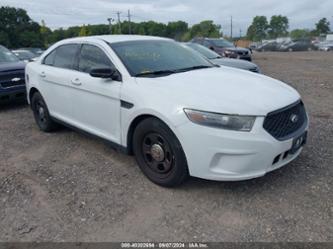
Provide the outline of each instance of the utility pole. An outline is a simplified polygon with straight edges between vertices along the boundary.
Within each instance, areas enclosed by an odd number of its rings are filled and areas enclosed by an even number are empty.
[[[116,12],[118,20],[118,26],[120,35],[122,33],[121,29],[121,25],[120,16],[121,12],[117,11],[119,12]]]
[[[115,20],[112,18],[107,18],[107,19],[109,23],[109,31],[111,35],[112,33],[112,22]]]
[[[242,38],[242,29],[240,29],[240,38]]]
[[[231,36],[230,36],[232,40],[233,36],[233,18],[231,15],[231,24],[230,22],[231,27],[230,27],[231,29],[230,34],[231,32]]]
[[[131,16],[129,8],[128,11],[128,17],[127,15],[128,19],[128,22],[129,34],[131,34]]]

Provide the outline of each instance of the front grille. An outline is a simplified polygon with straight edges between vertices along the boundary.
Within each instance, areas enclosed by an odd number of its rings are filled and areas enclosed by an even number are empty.
[[[0,86],[3,88],[9,88],[19,86],[21,86],[25,84],[25,80],[24,71],[22,70],[15,70],[17,71],[1,72],[0,75]]]
[[[273,112],[269,113],[265,118],[263,126],[265,130],[275,138],[279,140],[285,140],[290,138],[294,136],[299,130],[304,129],[308,122],[306,113],[304,105],[302,101],[296,103],[289,106]]]
[[[240,55],[245,55],[243,56],[248,55],[248,52],[247,51],[243,52],[245,51],[238,51],[237,54]]]

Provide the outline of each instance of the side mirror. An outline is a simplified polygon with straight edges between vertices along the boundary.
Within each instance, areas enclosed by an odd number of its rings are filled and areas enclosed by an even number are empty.
[[[111,79],[114,80],[121,80],[121,76],[117,70],[116,69],[108,68],[93,68],[90,72],[90,76],[97,78]]]

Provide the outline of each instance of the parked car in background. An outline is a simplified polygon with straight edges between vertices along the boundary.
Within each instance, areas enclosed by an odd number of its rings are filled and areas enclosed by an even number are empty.
[[[323,51],[333,51],[333,41],[323,41],[325,42],[321,42],[317,44],[318,48],[318,50]]]
[[[20,48],[17,50],[24,50],[29,51],[34,54],[35,54],[37,58],[38,57],[46,50],[39,48],[25,47],[27,48]]]
[[[251,53],[249,49],[237,47],[232,43],[224,39],[220,38],[195,38],[190,41],[193,43],[197,43],[202,45],[214,51],[222,56],[230,58],[241,59],[249,61],[252,61]]]
[[[6,48],[0,45],[0,103],[7,102],[14,100],[25,100],[26,93],[25,82],[25,77],[24,72],[26,64],[24,62],[20,61],[18,57]]]
[[[12,50],[13,53],[21,60],[27,62],[31,61],[38,57],[37,55],[27,50],[26,50],[20,49],[22,50]]]
[[[252,72],[261,73],[261,71],[259,67],[255,64],[251,62],[243,60],[240,60],[223,57],[211,50],[206,47],[196,43],[184,43],[184,45],[196,51],[206,58],[210,60],[214,64],[223,66],[232,67],[240,69],[247,70]]]
[[[308,51],[317,50],[316,46],[312,44],[313,43],[309,40],[295,40],[285,43],[284,43],[279,47],[279,51],[283,51],[285,52],[290,51],[288,52],[299,51]]]
[[[279,47],[279,43],[275,41],[273,42],[268,42],[261,45],[256,48],[256,51],[262,52],[269,51],[277,51]]]
[[[106,140],[124,152],[133,153],[142,172],[154,183],[167,187],[179,185],[190,176],[214,180],[243,180],[262,176],[289,163],[299,156],[306,141],[308,126],[308,120],[304,105],[297,91],[284,83],[266,76],[245,71],[226,67],[222,70],[196,52],[170,39],[155,37],[127,35],[109,35],[74,38],[61,41],[52,46],[35,62],[28,63],[26,73],[28,97],[38,127],[44,132],[55,130],[57,122],[85,131]]]

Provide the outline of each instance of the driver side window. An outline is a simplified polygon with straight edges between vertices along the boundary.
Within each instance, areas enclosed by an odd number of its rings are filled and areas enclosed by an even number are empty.
[[[86,44],[82,46],[80,53],[78,67],[79,71],[83,72],[88,73],[94,68],[115,68],[114,66],[104,52],[99,48],[93,45],[90,45]]]

